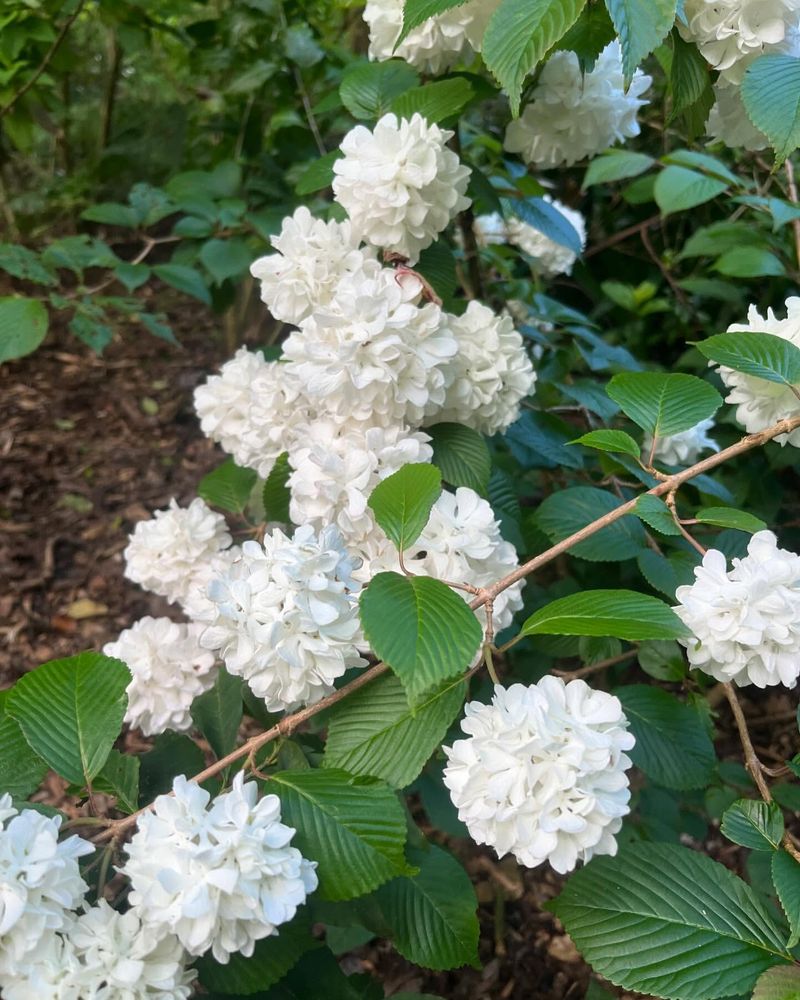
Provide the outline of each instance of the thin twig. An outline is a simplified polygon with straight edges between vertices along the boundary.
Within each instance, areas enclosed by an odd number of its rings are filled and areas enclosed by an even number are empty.
[[[637,656],[638,652],[638,644],[637,646],[622,653],[616,656],[608,658],[575,670],[563,671],[565,670],[553,670],[552,673],[556,676],[568,679],[578,679],[596,673],[633,658]]]
[[[676,504],[676,495],[677,491],[672,491],[667,496],[665,501],[674,522],[683,537],[687,541],[704,557],[707,551],[691,534],[686,528],[677,513]]]
[[[48,50],[39,66],[25,84],[15,93],[7,104],[0,109],[0,119],[10,112],[18,102],[33,86],[46,69],[64,40],[72,25],[79,15],[86,0],[80,0],[73,14],[65,22]]]

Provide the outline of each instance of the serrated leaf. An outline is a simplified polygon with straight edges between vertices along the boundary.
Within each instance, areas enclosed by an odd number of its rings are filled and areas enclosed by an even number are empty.
[[[14,296],[0,298],[0,363],[26,356],[37,349],[47,334],[49,321],[47,310],[39,300]]]
[[[42,263],[38,254],[31,250],[21,245],[0,242],[0,269],[15,277],[45,285],[52,285],[58,282],[56,278]]]
[[[571,487],[553,493],[543,501],[537,510],[535,521],[554,543],[569,537],[602,516],[616,509],[622,501],[605,491],[592,487]],[[594,533],[591,537],[574,545],[569,551],[571,555],[591,561],[610,562],[634,558],[646,545],[646,534],[639,519],[631,515],[626,515],[618,520]]]
[[[99,203],[88,208],[81,213],[81,219],[88,221],[127,228],[136,228],[139,222],[139,218],[136,212],[131,206],[117,203]]]
[[[664,215],[687,210],[709,201],[727,189],[728,184],[724,181],[700,173],[682,166],[668,165],[656,177],[653,191],[654,199]]]
[[[483,38],[482,51],[485,64],[509,96],[513,115],[519,115],[521,89],[525,78],[574,23],[585,6],[586,0],[502,0],[490,20]]]
[[[211,305],[211,295],[201,274],[195,268],[177,264],[154,265],[153,271],[163,282],[199,300],[207,305]]]
[[[604,0],[620,41],[623,68],[626,81],[630,81],[641,61],[658,46],[670,30],[675,20],[677,0]]]
[[[583,252],[583,241],[581,236],[565,215],[543,197],[531,197],[522,199],[504,199],[502,202],[506,216],[513,214],[557,244],[565,247],[578,256]]]
[[[660,680],[671,682],[678,682],[683,680],[688,672],[683,652],[676,642],[664,641],[649,641],[643,643],[639,646],[637,658],[640,666],[648,675]]]
[[[483,638],[483,630],[475,615],[462,598],[443,583],[429,577],[406,577],[396,573],[384,572],[373,578],[360,596],[360,616],[366,637],[374,653],[383,660],[401,680],[413,706],[419,705],[425,693],[442,682],[466,671],[474,659]]]
[[[116,799],[116,807],[121,811],[129,814],[135,812],[138,808],[140,757],[121,753],[112,748],[102,769],[93,781],[93,791],[113,795]]]
[[[439,240],[423,250],[417,263],[415,269],[431,286],[439,297],[443,299],[446,309],[453,298],[459,284],[456,268],[456,260],[452,250],[444,240]]]
[[[409,89],[394,99],[391,106],[392,110],[398,117],[409,119],[417,112],[430,123],[435,124],[459,114],[473,98],[475,93],[469,81],[463,77],[454,77],[446,80],[435,81],[422,86]]]
[[[202,245],[199,258],[216,284],[222,284],[226,279],[239,277],[247,273],[253,257],[252,253],[243,239],[235,237],[228,239],[212,238]]]
[[[654,164],[654,159],[646,154],[624,150],[610,149],[591,160],[584,177],[582,187],[585,191],[591,186],[639,176]]]
[[[714,1000],[748,990],[764,970],[780,961],[790,961],[772,917],[752,889],[722,865],[694,851],[677,845],[646,843],[623,848],[615,858],[599,857],[571,876],[562,894],[546,907],[557,915],[580,951],[598,974],[626,989],[675,1000]]]
[[[459,712],[465,696],[465,682],[460,679],[448,682],[432,692],[412,708],[409,704],[400,679],[390,675],[381,678],[353,694],[334,710],[329,725],[324,761],[326,767],[341,768],[353,774],[367,775],[382,779],[395,788],[403,789],[416,778],[433,752],[439,747],[449,726]]]
[[[721,255],[713,265],[714,270],[727,277],[754,277],[781,276],[787,273],[784,265],[776,255],[762,248],[745,246],[733,248]]]
[[[624,413],[640,427],[654,437],[666,437],[692,428],[699,422],[712,416],[722,404],[722,398],[714,387],[698,377],[681,373],[625,372],[613,377],[608,384],[607,393],[620,407]]]
[[[631,685],[616,689],[614,693],[621,701],[636,743],[630,754],[632,761],[655,782],[665,787],[681,790],[703,787],[708,784],[716,762],[714,748],[702,718],[696,710],[662,689],[645,685]]]
[[[800,1000],[800,970],[795,966],[776,966],[766,971],[759,977],[752,995],[752,1000]]]
[[[397,58],[388,61],[368,63],[364,62],[352,64],[344,73],[339,91],[342,102],[350,113],[357,119],[366,120],[376,120],[392,109],[392,102],[401,94],[419,84],[419,76],[412,67]]]
[[[380,888],[376,894],[383,916],[391,928],[393,943],[398,952],[410,961],[425,968],[443,970],[468,965],[479,967],[477,947],[479,934],[475,891],[464,869],[452,855],[438,847],[430,846],[426,852],[415,851],[412,856],[419,869],[418,875],[393,880]]]
[[[403,24],[401,33],[396,44],[400,44],[410,31],[430,18],[463,4],[466,0],[405,0],[403,11]]]
[[[757,58],[747,67],[741,86],[741,95],[747,114],[754,126],[766,135],[775,152],[776,167],[781,165],[800,143],[800,61],[794,55],[768,54]]]
[[[222,758],[234,748],[243,713],[242,690],[241,678],[230,675],[223,665],[219,671],[214,686],[209,690],[195,699],[191,707],[191,715],[195,724],[208,741],[217,758]]]
[[[665,502],[658,497],[648,494],[643,494],[636,500],[635,513],[646,523],[655,530],[662,534],[676,536],[681,536],[681,531]]]
[[[343,155],[340,149],[336,149],[312,161],[302,173],[295,187],[296,194],[303,196],[316,192],[328,187],[332,184],[334,176],[334,163]]]
[[[48,770],[48,764],[39,757],[27,742],[18,723],[10,715],[3,715],[0,719],[0,795],[9,794],[16,800],[24,800],[37,789]]]
[[[782,337],[764,332],[737,332],[714,335],[694,345],[705,357],[714,362],[751,376],[788,386],[800,384],[800,348]]]
[[[676,29],[672,34],[672,44],[673,54],[669,77],[670,94],[672,105],[669,118],[670,121],[700,100],[707,88],[710,88],[709,66],[696,45],[684,40]]]
[[[674,601],[676,588],[680,585],[675,568],[669,560],[661,554],[648,548],[642,550],[637,556],[637,565],[643,577],[652,588],[664,594]]]
[[[710,507],[702,508],[696,512],[695,517],[699,522],[725,528],[735,529],[752,533],[766,529],[767,525],[763,520],[747,512],[727,507]]]
[[[779,850],[772,856],[771,863],[772,881],[790,927],[790,936],[786,946],[793,949],[800,941],[800,864],[785,851]]]
[[[491,456],[484,437],[473,429],[457,423],[439,423],[425,428],[432,440],[433,454],[432,463],[439,468],[444,481],[455,487],[466,486],[483,495],[487,492],[491,470]]]
[[[266,521],[290,522],[289,508],[291,496],[287,483],[292,471],[288,459],[288,452],[283,452],[276,460],[264,484],[262,497]]]
[[[723,815],[720,828],[723,835],[736,844],[755,850],[770,851],[779,849],[784,830],[783,816],[780,809],[775,803],[746,798],[738,800],[726,809]]]
[[[55,771],[71,783],[82,786],[101,770],[120,731],[127,704],[126,689],[132,677],[123,661],[92,652],[85,652],[71,658],[51,661],[26,674],[17,681],[6,702],[6,713],[18,722],[29,745]]]
[[[258,477],[253,470],[239,467],[230,458],[202,478],[197,488],[198,495],[209,504],[228,512],[242,514]]]
[[[409,463],[384,479],[373,489],[368,501],[378,523],[388,537],[401,553],[415,542],[426,525],[433,505],[441,493],[441,474],[438,468],[428,463]]]
[[[611,453],[626,453],[638,460],[641,453],[641,448],[631,436],[622,431],[601,429],[601,430],[591,431],[574,440],[569,444],[581,444],[587,447]]]
[[[351,899],[371,891],[395,876],[409,873],[410,869],[405,859],[406,822],[404,812],[393,790],[383,783],[355,778],[342,770],[318,770],[279,771],[271,776],[269,790],[278,794],[282,803],[282,820],[297,830],[292,843],[306,858],[317,862],[321,897],[332,900]]]
[[[521,635],[547,634],[553,635],[609,636],[632,641],[648,639],[675,639],[688,634],[686,628],[671,608],[659,599],[627,590],[586,590],[551,602],[533,613],[522,626]]]

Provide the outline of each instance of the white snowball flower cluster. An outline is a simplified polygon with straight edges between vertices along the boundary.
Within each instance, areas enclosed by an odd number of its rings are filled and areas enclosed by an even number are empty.
[[[767,136],[753,125],[745,110],[739,85],[720,79],[714,85],[715,102],[710,111],[705,128],[712,142],[721,141],[730,148],[741,148],[752,151],[762,150],[770,146]]]
[[[684,39],[697,45],[701,53],[713,68],[719,70],[725,78],[736,83],[741,82],[746,66],[757,56],[787,43],[800,26],[800,0],[707,0],[686,0],[684,7],[685,24],[678,20],[678,28]]]
[[[769,531],[761,531],[751,536],[746,557],[732,559],[733,568],[728,572],[724,553],[711,549],[705,555],[701,565],[695,569],[695,583],[678,587],[676,613],[692,633],[691,638],[680,640],[686,648],[690,665],[723,682],[731,681],[741,686],[752,684],[760,688],[780,684],[793,688],[800,674],[800,556],[778,547],[776,535]]]
[[[535,259],[536,267],[545,277],[551,277],[561,274],[570,274],[578,256],[567,247],[558,243],[531,225],[514,216],[508,223],[508,234],[509,242],[517,246],[530,256]],[[545,194],[544,200],[553,206],[566,220],[578,234],[582,250],[586,243],[586,225],[583,215],[578,211],[571,208]]]
[[[139,912],[134,908],[123,914],[113,910],[104,899],[97,904],[71,920],[63,932],[49,935],[24,967],[6,980],[0,979],[4,1000],[159,1000],[187,1000],[192,994],[193,971],[187,968],[187,956],[175,935],[161,933],[142,923]]]
[[[654,450],[653,457],[668,465],[691,465],[697,460],[702,452],[707,449],[719,452],[719,446],[707,433],[714,425],[713,419],[709,418],[682,432],[658,438]],[[651,435],[645,435],[642,447],[643,453],[649,456],[653,441]]]
[[[76,907],[88,888],[79,871],[78,859],[93,852],[93,846],[76,835],[58,841],[61,817],[48,817],[32,809],[24,809],[20,812],[12,806],[10,794],[0,795],[0,976],[14,975],[32,959],[45,937],[65,927],[69,919],[69,911]]]
[[[617,853],[615,837],[630,806],[627,770],[632,764],[626,753],[635,744],[618,698],[594,689],[579,679],[568,682],[548,675],[532,686],[495,687],[492,703],[468,702],[461,727],[467,737],[444,749],[448,759],[443,778],[460,817],[477,843],[493,846],[500,857],[511,852],[522,865],[533,868],[547,860],[557,872],[565,873],[596,855]]]
[[[350,131],[341,144],[343,155],[334,164],[333,195],[347,212],[356,233],[366,242],[401,255],[413,264],[456,215],[469,206],[470,200],[464,196],[471,171],[460,163],[458,156],[445,145],[454,133],[429,124],[416,112],[410,120],[400,119],[390,113],[383,116],[372,131],[360,124]]]
[[[264,479],[269,474],[276,458],[285,450],[294,424],[303,413],[306,403],[299,386],[284,363],[266,361],[261,354],[241,347],[232,358],[222,366],[220,372],[195,389],[194,404],[204,434],[221,445],[240,466],[253,469]]]
[[[507,151],[520,153],[524,161],[544,167],[568,165],[599,153],[620,141],[639,134],[637,110],[648,102],[641,98],[653,80],[637,69],[629,87],[625,89],[619,42],[615,40],[603,49],[590,73],[582,74],[577,54],[570,51],[557,51],[545,64],[532,97],[521,116],[509,124],[504,138]]]
[[[486,247],[492,245],[501,245],[509,242],[506,222],[499,212],[475,216],[473,227],[476,241],[479,247]],[[460,234],[456,235],[460,244],[461,242]]]
[[[784,418],[800,415],[800,401],[788,386],[741,373],[721,365],[718,370],[722,381],[730,391],[726,398],[726,402],[736,405],[736,419],[751,434],[761,431]],[[761,316],[754,304],[749,307],[747,324],[731,324],[726,332],[747,332],[773,334],[800,347],[800,297],[791,297],[786,300],[787,317],[779,320],[770,308],[765,318]],[[774,439],[782,445],[790,444],[800,448],[800,428],[779,436]]]
[[[262,301],[266,304],[275,319],[287,323],[298,324],[316,308],[328,306],[335,296],[339,283],[344,276],[362,269],[366,260],[375,258],[375,250],[360,247],[349,222],[324,222],[313,217],[304,205],[283,221],[281,232],[270,240],[277,253],[258,258],[250,267],[251,273],[260,283]]]
[[[371,59],[381,61],[399,57],[426,73],[437,74],[450,68],[463,57],[469,57],[473,51],[479,52],[485,27],[500,0],[471,0],[427,20],[410,32],[399,46],[395,47],[402,28],[404,0],[368,0],[363,17],[369,28],[369,55]]]
[[[525,349],[523,340],[509,315],[496,315],[492,310],[473,300],[461,317],[451,316],[447,320],[458,345],[458,351],[444,369],[447,386],[442,404],[428,418],[426,423],[451,422],[462,423],[488,435],[502,431],[518,418],[521,400],[532,393],[536,380],[536,374]]]
[[[201,955],[210,949],[216,961],[227,963],[234,952],[250,957],[257,941],[278,932],[279,926],[289,921],[317,885],[315,864],[304,859],[296,848],[290,846],[295,830],[282,824],[279,798],[269,794],[257,801],[257,783],[244,781],[239,771],[230,790],[210,801],[210,794],[181,775],[174,779],[172,795],[158,796],[151,811],[140,816],[137,831],[127,848],[128,858],[122,870],[131,880],[130,901],[144,924],[160,934],[174,934],[190,955]]]
[[[156,511],[151,519],[142,521],[137,524],[124,551],[125,576],[149,591],[165,597],[172,602],[181,600],[192,586],[192,577],[207,561],[232,543],[224,517],[212,511],[201,498],[195,498],[187,508],[180,508],[173,498],[168,508]]]
[[[201,624],[176,623],[167,618],[147,617],[141,619],[122,632],[116,641],[102,647],[105,654],[122,660],[130,669],[133,678],[127,688],[128,702],[125,720],[129,725],[137,727],[146,735],[155,735],[169,729],[179,732],[190,730],[192,723],[190,709],[195,698],[212,687],[217,676],[214,654],[200,647],[199,638],[204,628]]]
[[[202,646],[218,651],[230,673],[243,677],[256,695],[264,700],[269,711],[277,712],[318,701],[332,691],[334,681],[350,667],[365,665],[354,645],[359,627],[351,566],[336,528],[330,525],[316,535],[310,524],[298,528],[291,540],[278,528],[265,537],[263,546],[251,540],[242,546],[242,556],[223,577],[211,581],[208,594],[216,605],[216,618],[200,637]]]

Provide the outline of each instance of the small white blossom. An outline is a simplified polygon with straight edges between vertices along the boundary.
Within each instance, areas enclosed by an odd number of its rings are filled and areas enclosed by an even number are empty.
[[[297,437],[300,444],[288,456],[294,470],[287,481],[291,492],[290,515],[295,524],[311,524],[318,530],[329,524],[336,524],[347,546],[374,529],[375,523],[367,502],[372,491],[379,482],[406,464],[431,461],[433,453],[428,435],[412,431],[401,425],[373,427],[322,419],[303,427]]]
[[[570,274],[578,256],[567,247],[556,242],[531,225],[513,216],[508,223],[508,241],[517,246],[535,260],[536,269],[546,277],[553,277],[560,274]],[[580,239],[581,249],[585,248],[586,238],[586,227],[584,217],[580,212],[566,206],[559,201],[545,195],[544,200],[552,205],[561,214],[577,233]]]
[[[179,732],[190,730],[192,723],[190,709],[195,698],[212,687],[216,679],[215,656],[199,646],[199,637],[205,627],[200,624],[180,624],[165,618],[144,617],[122,632],[117,640],[102,647],[105,654],[122,660],[131,671],[132,679],[127,688],[128,702],[125,720],[129,725],[137,727],[146,735],[155,735],[169,729]]]
[[[658,438],[654,452],[653,457],[668,465],[690,465],[697,461],[702,451],[708,449],[719,452],[719,445],[706,434],[714,425],[714,419],[710,418],[702,421],[685,431]],[[643,442],[642,449],[645,456],[649,456],[653,438],[649,435],[645,435]]]
[[[800,0],[686,0],[684,8],[685,24],[678,20],[679,31],[686,40],[695,43],[706,60],[726,78],[738,83],[742,79],[746,66],[756,57],[766,51],[774,51],[788,44],[800,25]]]
[[[226,576],[211,581],[208,594],[218,607],[215,620],[200,638],[205,648],[218,650],[229,672],[243,677],[257,697],[263,698],[269,711],[277,712],[320,700],[332,691],[334,681],[350,667],[365,665],[354,646],[359,626],[351,566],[336,527],[325,527],[317,537],[309,524],[298,528],[291,540],[278,528],[265,537],[263,547],[254,541],[244,542],[241,559],[234,564]]]
[[[189,955],[202,955],[210,949],[216,961],[227,963],[234,952],[250,957],[257,941],[278,932],[279,926],[289,921],[317,885],[316,865],[304,859],[290,843],[295,831],[281,823],[280,801],[276,795],[265,795],[259,802],[256,782],[244,783],[243,772],[237,773],[230,790],[217,796],[209,806],[210,794],[183,776],[175,777],[172,796],[160,795],[151,810],[139,817],[137,830],[127,849],[128,859],[122,871],[131,879],[130,901],[144,924],[163,934],[175,934]]]
[[[192,575],[190,584],[180,601],[181,610],[193,622],[208,624],[213,620],[216,614],[216,607],[208,595],[208,589],[212,580],[227,574],[234,562],[241,558],[241,546],[235,545],[219,552],[198,566]]]
[[[267,362],[261,354],[240,348],[232,359],[223,365],[219,375],[209,377],[205,383],[197,387],[194,394],[194,404],[204,434],[221,445],[240,466],[254,469],[263,479],[267,477],[277,457],[287,448],[295,421],[308,412],[309,403],[288,367],[280,362]]]
[[[647,102],[641,98],[651,84],[651,78],[637,69],[626,91],[618,40],[607,45],[599,56],[592,71],[582,74],[577,54],[570,51],[558,51],[545,64],[532,96],[521,117],[511,122],[506,131],[505,149],[520,153],[525,161],[544,167],[567,165],[599,153],[620,141],[639,134],[637,110]]]
[[[448,387],[441,407],[428,416],[426,423],[452,422],[464,424],[488,435],[502,431],[518,418],[521,400],[532,393],[537,377],[525,349],[523,339],[514,327],[511,317],[505,314],[497,315],[492,310],[476,301],[472,301],[462,316],[447,316],[447,324],[458,342],[458,352],[443,368]]]
[[[420,252],[432,243],[456,214],[469,206],[470,200],[465,195],[470,171],[445,144],[454,133],[429,124],[416,112],[410,120],[399,119],[393,114],[384,115],[372,131],[362,125],[355,126],[345,137],[341,145],[343,155],[334,164],[333,195],[347,212],[356,233],[365,241],[377,247],[397,253],[413,264],[418,260]]]
[[[476,842],[494,847],[500,857],[511,852],[522,865],[533,868],[547,860],[557,872],[565,873],[596,855],[617,853],[615,837],[630,806],[627,770],[632,763],[625,753],[635,745],[618,698],[592,689],[581,679],[566,682],[548,675],[532,686],[495,687],[492,703],[468,702],[461,727],[467,737],[444,749],[448,759],[443,778],[461,819]]]
[[[179,507],[174,498],[167,509],[155,511],[152,518],[138,522],[123,553],[125,564],[125,576],[145,589],[173,601],[180,601],[191,587],[192,577],[201,565],[232,542],[224,517],[210,509],[201,498],[195,498],[187,508]]]
[[[700,566],[695,569],[695,583],[678,587],[676,613],[692,633],[691,638],[679,640],[686,648],[690,665],[723,682],[732,681],[740,686],[752,684],[760,688],[780,684],[793,688],[800,673],[800,556],[778,547],[776,535],[769,531],[760,531],[750,538],[747,557],[732,559],[733,568],[728,572],[724,553],[713,549],[707,551]]]
[[[65,915],[61,932],[48,931],[20,965],[10,971],[0,968],[0,989],[4,1000],[86,1000],[95,994],[85,992],[81,977],[81,966],[77,952],[69,937],[69,932],[75,922],[75,915],[71,913]]]
[[[419,424],[424,414],[444,402],[445,380],[441,367],[457,353],[457,340],[444,322],[441,309],[434,304],[416,305],[422,284],[416,279],[399,280],[397,272],[375,265],[341,283],[336,310],[315,312],[283,343],[288,372],[317,400],[320,414],[334,417],[340,423],[355,421],[382,425]]]
[[[721,365],[718,370],[722,381],[730,391],[725,401],[736,406],[736,420],[751,434],[764,430],[782,419],[800,415],[800,401],[788,386],[741,373]],[[779,320],[770,308],[765,318],[761,316],[755,305],[749,306],[747,324],[731,324],[726,332],[744,332],[765,333],[780,337],[800,348],[800,297],[791,297],[786,300],[787,317]],[[789,434],[778,435],[774,440],[783,445],[788,443],[800,448],[800,429],[796,429]]]
[[[463,57],[468,58],[473,51],[480,51],[483,34],[490,18],[500,0],[471,0],[425,21],[410,32],[399,46],[395,47],[400,34],[403,20],[403,0],[368,0],[363,17],[369,28],[370,43],[369,52],[370,59],[381,61],[399,57],[426,73],[438,74],[450,68]]]
[[[492,245],[501,245],[509,242],[508,228],[504,219],[500,213],[495,212],[490,214],[483,214],[475,217],[473,227],[478,247],[486,247]],[[456,237],[461,244],[460,232]]]
[[[281,232],[270,240],[277,252],[260,258],[251,265],[250,272],[260,283],[262,299],[276,320],[295,325],[308,316],[314,308],[327,306],[334,297],[342,275],[360,270],[366,260],[374,258],[375,250],[360,248],[349,222],[325,222],[313,218],[307,207],[301,207],[283,221]]]
[[[8,794],[0,796],[0,975],[16,974],[29,960],[47,935],[64,927],[69,919],[68,912],[77,906],[88,888],[80,874],[78,859],[94,851],[93,845],[77,836],[70,836],[59,842],[59,834],[62,818],[45,816],[33,809],[24,809],[19,812],[11,805],[11,798]]]
[[[769,139],[753,125],[745,110],[739,85],[720,79],[714,85],[715,102],[710,111],[706,126],[706,131],[712,142],[721,141],[730,148],[741,148],[751,151],[763,150],[769,146]]]

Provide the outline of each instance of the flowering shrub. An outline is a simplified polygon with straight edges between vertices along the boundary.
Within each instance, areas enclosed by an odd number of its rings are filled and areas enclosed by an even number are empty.
[[[795,495],[780,489],[800,443],[800,299],[787,294],[797,275],[800,219],[790,155],[800,138],[787,95],[799,100],[800,3],[574,2],[368,0],[369,57],[346,68],[331,107],[338,147],[304,167],[297,197],[250,268],[265,306],[280,327],[279,344],[241,347],[193,393],[200,429],[228,455],[186,507],[174,501],[134,527],[123,556],[125,576],[173,606],[132,624],[102,650],[48,663],[23,676],[0,700],[0,991],[4,998],[187,998],[193,995],[310,997],[309,990],[380,997],[378,983],[348,978],[330,956],[337,928],[389,939],[404,958],[430,971],[480,964],[476,900],[467,872],[430,830],[441,819],[495,856],[570,876],[549,906],[600,978],[625,989],[676,1000],[791,1000],[800,991],[800,848],[794,818],[797,794],[800,757],[767,767],[754,744],[738,689],[793,688],[800,674],[800,562]],[[754,130],[786,165],[785,193],[759,159],[718,156],[691,143],[703,132],[750,149]],[[768,868],[733,870],[699,850],[717,845],[724,838],[763,857]],[[63,778],[74,809],[70,821],[32,799],[50,770]],[[619,263],[614,249],[630,233],[639,235],[651,270]],[[713,745],[727,701],[741,752]],[[649,230],[677,215],[675,242],[656,251]],[[650,113],[660,138],[622,150]],[[609,234],[593,224],[610,206],[624,218]],[[714,216],[725,193],[736,200],[735,218]],[[743,121],[732,127],[721,95],[738,102]],[[653,201],[659,212],[629,223],[626,214]],[[667,93],[668,115],[647,106]],[[451,74],[422,84],[418,72]]]

